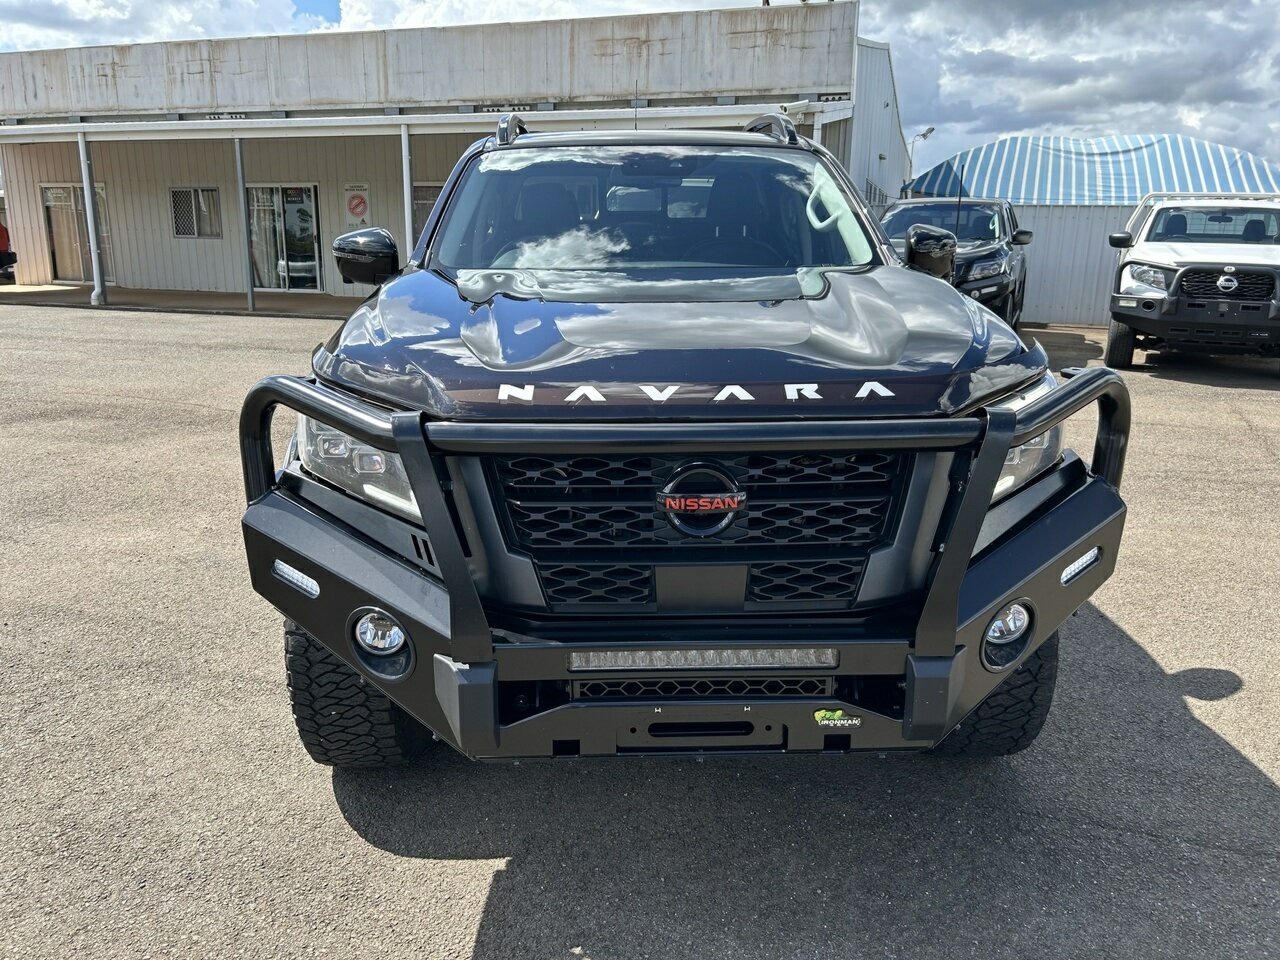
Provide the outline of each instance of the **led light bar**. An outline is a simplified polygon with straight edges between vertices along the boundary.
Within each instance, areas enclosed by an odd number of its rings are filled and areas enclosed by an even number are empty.
[[[278,559],[273,562],[272,573],[276,577],[305,595],[313,599],[318,597],[320,590],[318,582],[295,568]]]
[[[834,647],[816,648],[762,648],[643,650],[613,650],[573,652],[568,655],[570,671],[665,670],[780,669],[835,668],[838,663],[838,653]]]
[[[1065,586],[1099,561],[1101,554],[1100,547],[1094,547],[1089,551],[1064,569],[1061,575],[1061,583]]]

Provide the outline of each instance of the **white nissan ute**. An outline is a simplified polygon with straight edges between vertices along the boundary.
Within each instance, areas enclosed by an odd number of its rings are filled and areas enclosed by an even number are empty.
[[[1110,234],[1109,243],[1120,251],[1110,304],[1111,318],[1105,356],[1108,367],[1130,368],[1135,349],[1181,350],[1211,354],[1280,355],[1280,302],[1277,279],[1280,274],[1280,195],[1201,195],[1149,194],[1137,205],[1124,232]]]

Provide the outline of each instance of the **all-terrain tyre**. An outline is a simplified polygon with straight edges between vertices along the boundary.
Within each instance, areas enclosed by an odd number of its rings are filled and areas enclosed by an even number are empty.
[[[1105,365],[1114,369],[1128,369],[1132,366],[1134,353],[1136,345],[1136,335],[1133,328],[1118,320],[1113,315],[1110,320],[1104,356]]]
[[[949,756],[994,757],[1011,755],[1029,747],[1038,736],[1049,713],[1056,681],[1058,661],[1058,634],[1056,630],[1023,664],[1006,679],[934,749],[935,753]]]
[[[302,744],[316,762],[337,767],[375,768],[398,765],[420,753],[430,739],[427,730],[367,682],[360,675],[292,621],[286,619],[284,630],[286,674],[293,714]]]

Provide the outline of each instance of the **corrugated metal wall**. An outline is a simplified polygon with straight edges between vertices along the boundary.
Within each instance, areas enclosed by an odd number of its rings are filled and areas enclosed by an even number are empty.
[[[90,47],[0,54],[0,116],[21,117],[321,109],[369,110],[379,107],[553,101],[630,101],[637,93],[648,98],[784,97],[849,91],[857,17],[855,2],[748,8],[360,32],[320,32],[303,35]]]
[[[851,152],[846,165],[855,182],[873,206],[882,210],[887,201],[897,197],[907,171],[907,149],[902,132],[890,54],[887,46],[859,40],[857,55],[857,76]]]
[[[135,141],[92,144],[96,180],[105,186],[116,282],[123,287],[220,291],[245,290],[245,265],[232,145],[229,141]],[[332,239],[346,230],[343,185],[353,180],[370,183],[371,222],[386,226],[404,244],[403,194],[399,137],[300,138],[244,141],[246,183],[316,185],[325,292],[351,296],[357,289],[341,283],[328,252]],[[0,163],[8,173],[10,228],[14,249],[19,251],[17,281],[26,285],[52,281],[52,264],[40,193],[41,184],[81,182],[76,144],[47,143],[0,146]],[[217,239],[175,238],[169,190],[180,187],[213,187],[219,190],[223,236]],[[473,137],[465,133],[412,137],[412,171],[415,182],[442,182]]]
[[[1109,313],[1109,298],[1116,265],[1116,251],[1107,244],[1108,233],[1123,230],[1132,208],[1128,206],[1066,206],[1028,205],[1015,208],[1020,226],[1035,231],[1033,242],[1028,248],[1028,285],[1023,317],[1027,322],[1090,325],[1106,324]]]
[[[6,171],[6,198],[11,244],[18,256],[14,278],[21,284],[49,283],[52,278],[52,262],[43,214],[40,184],[82,183],[76,146],[73,142],[23,145],[0,145],[0,166]]]
[[[850,160],[851,130],[852,120],[848,118],[824,123],[821,129],[821,142],[840,162],[846,170],[850,170]]]

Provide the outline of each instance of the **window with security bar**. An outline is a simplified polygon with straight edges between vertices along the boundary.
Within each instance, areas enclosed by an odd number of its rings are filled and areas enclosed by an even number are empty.
[[[221,213],[219,192],[217,188],[174,188],[170,189],[172,218],[174,236],[180,238],[218,238],[222,237]]]
[[[415,241],[424,228],[429,215],[442,191],[443,184],[433,183],[414,183],[412,190],[413,222],[414,237],[410,239]]]

